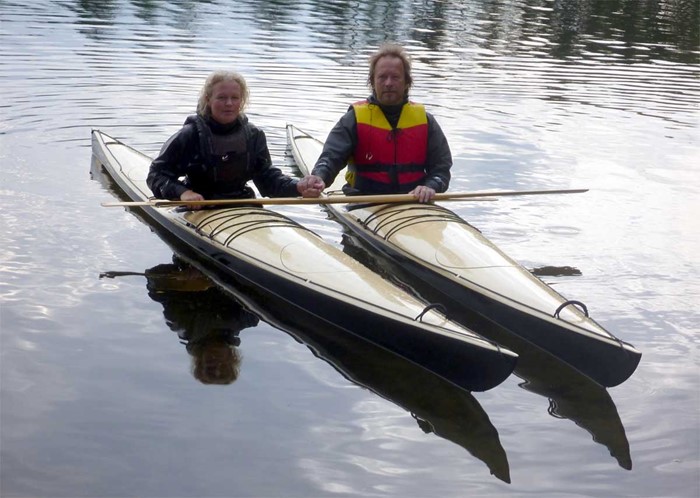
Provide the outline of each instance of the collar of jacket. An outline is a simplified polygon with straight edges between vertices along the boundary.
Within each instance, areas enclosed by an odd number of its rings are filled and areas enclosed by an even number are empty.
[[[213,119],[211,116],[204,117],[204,120],[210,128],[213,133],[218,135],[221,134],[226,134],[232,131],[237,129],[241,126],[248,122],[248,117],[242,114],[233,122],[228,124],[222,124]]]
[[[382,105],[377,99],[374,93],[369,96],[367,100],[371,104],[379,106],[382,111],[394,128],[396,126],[402,111],[403,107],[408,101],[408,97],[405,97],[401,103],[396,105]]]

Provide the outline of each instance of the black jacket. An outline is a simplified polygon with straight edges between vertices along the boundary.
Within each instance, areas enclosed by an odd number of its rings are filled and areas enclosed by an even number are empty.
[[[178,199],[184,191],[192,189],[186,176],[207,166],[205,156],[201,150],[201,142],[196,123],[197,117],[191,116],[185,122],[182,128],[166,142],[157,158],[152,162],[146,182],[156,198],[171,199]],[[249,131],[247,145],[248,155],[247,180],[252,180],[262,195],[268,197],[295,197],[299,195],[296,186],[298,180],[285,175],[278,169],[272,163],[264,132],[248,121],[247,117],[241,115],[237,121],[231,125],[222,125],[210,119],[204,118],[204,122],[214,134],[232,133],[242,126],[247,126]],[[240,197],[251,197],[252,189],[247,189],[247,193],[242,191]],[[215,186],[211,186],[208,191],[216,191]]]
[[[312,174],[320,176],[328,187],[334,180],[339,172],[343,169],[354,152],[357,142],[357,123],[355,113],[351,105],[348,111],[340,119],[328,135],[322,152],[313,169]],[[423,184],[434,189],[437,193],[446,192],[451,177],[452,157],[448,142],[436,120],[431,114],[427,112],[428,126],[428,144],[426,176]],[[398,119],[397,109],[390,109],[380,106],[391,123],[395,123]],[[368,100],[372,103],[379,105],[375,97],[371,95]]]

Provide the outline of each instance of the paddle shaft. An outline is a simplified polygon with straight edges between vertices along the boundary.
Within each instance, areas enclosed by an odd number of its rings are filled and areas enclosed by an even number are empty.
[[[391,194],[386,195],[327,196],[316,198],[289,197],[273,198],[225,199],[196,201],[158,200],[122,202],[110,202],[102,203],[102,207],[135,207],[142,206],[161,207],[180,206],[184,205],[191,206],[214,206],[219,205],[223,206],[238,205],[294,205],[319,204],[375,203],[377,204],[415,202],[416,198],[411,194]],[[454,193],[439,193],[434,196],[433,201],[484,200],[492,200],[487,198],[507,196],[562,194],[583,193],[589,189],[564,189],[560,190],[499,191],[470,192]]]

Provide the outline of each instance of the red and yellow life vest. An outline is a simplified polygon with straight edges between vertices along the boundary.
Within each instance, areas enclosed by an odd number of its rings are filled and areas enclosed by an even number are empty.
[[[350,162],[346,179],[351,186],[364,193],[405,193],[420,185],[425,177],[428,135],[427,116],[424,106],[410,102],[403,105],[396,129],[393,129],[379,106],[365,100],[353,104],[357,125],[357,145]]]

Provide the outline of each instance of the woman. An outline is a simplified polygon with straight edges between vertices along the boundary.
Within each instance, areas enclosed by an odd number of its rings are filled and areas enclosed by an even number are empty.
[[[251,179],[264,197],[319,197],[322,187],[317,179],[308,176],[300,180],[284,175],[278,168],[273,167],[264,132],[248,121],[243,111],[248,101],[249,92],[244,78],[239,73],[228,71],[216,71],[207,78],[200,94],[196,115],[187,118],[182,128],[166,142],[157,158],[152,162],[146,182],[156,198],[196,201],[227,198],[255,198],[253,190],[245,184]]]

